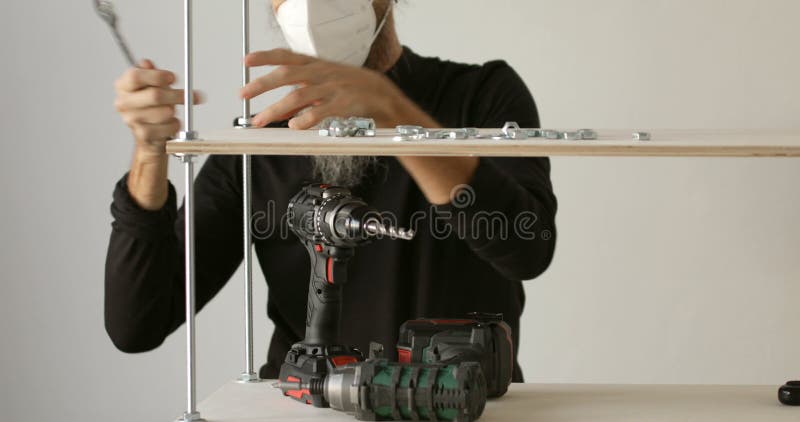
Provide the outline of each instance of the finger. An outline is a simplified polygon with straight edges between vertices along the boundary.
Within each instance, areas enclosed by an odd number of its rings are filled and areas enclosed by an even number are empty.
[[[144,60],[141,60],[138,66],[143,69],[156,69],[155,65],[151,60],[147,59],[142,59]]]
[[[172,106],[159,106],[129,111],[124,114],[123,118],[126,124],[129,126],[136,124],[162,124],[170,122],[175,116],[175,108]]]
[[[115,104],[116,109],[120,112],[124,112],[132,110],[168,105],[179,105],[184,103],[184,90],[180,89],[174,89],[150,87],[145,89],[125,94],[118,97]],[[193,101],[197,104],[202,104],[204,99],[200,92],[195,91]]]
[[[174,138],[175,136],[181,128],[181,124],[180,120],[176,118],[172,118],[170,121],[159,124],[138,124],[133,126],[132,130],[138,142],[156,142],[163,141]]]
[[[325,98],[329,90],[325,87],[320,85],[311,85],[311,86],[300,88],[293,91],[276,103],[270,106],[255,117],[253,121],[254,125],[261,127],[276,121],[280,121],[292,116],[298,111]]]
[[[245,58],[245,65],[249,67],[273,65],[273,66],[288,65],[302,65],[310,63],[319,59],[293,52],[287,49],[275,49],[271,50],[255,52],[248,54]]]
[[[311,108],[305,112],[294,118],[289,121],[289,128],[297,130],[304,130],[309,129],[317,125],[326,118],[336,116],[336,109],[329,103],[325,103]]]
[[[304,66],[285,65],[277,68],[268,74],[257,79],[244,86],[240,91],[241,98],[246,99],[250,99],[269,91],[285,86],[297,85],[317,82],[312,71]]]
[[[175,75],[171,72],[164,70],[143,68],[131,68],[116,82],[116,90],[124,92],[133,92],[148,87],[167,87],[174,83],[176,79]]]

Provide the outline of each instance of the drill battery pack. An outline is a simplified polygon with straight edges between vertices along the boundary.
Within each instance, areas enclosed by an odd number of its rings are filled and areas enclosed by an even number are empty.
[[[313,385],[316,382],[321,382],[328,374],[333,372],[336,368],[363,361],[363,355],[357,348],[340,346],[311,346],[300,343],[293,345],[280,369],[279,379],[281,382]],[[313,388],[302,388],[298,389],[283,389],[283,395],[316,407],[329,407],[329,404],[320,391],[315,392]]]
[[[491,398],[499,397],[506,393],[511,382],[513,366],[513,344],[510,326],[503,321],[502,314],[472,313],[466,319],[446,319],[424,318],[407,321],[401,326],[397,348],[399,363],[432,363],[455,364],[466,362],[479,362],[486,380],[487,396]]]

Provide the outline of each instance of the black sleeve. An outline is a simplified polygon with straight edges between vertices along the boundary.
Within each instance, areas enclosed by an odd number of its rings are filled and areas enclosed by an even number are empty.
[[[111,209],[113,220],[107,256],[105,275],[105,324],[108,335],[118,349],[131,353],[147,351],[158,347],[166,337],[184,322],[184,209],[176,210],[176,194],[173,185],[169,184],[169,197],[163,209],[156,211],[146,211],[137,206],[129,194],[126,175],[116,184]],[[195,206],[196,302],[199,310],[211,300],[225,284],[238,267],[243,258],[241,239],[243,231],[242,225],[241,166],[233,157],[211,156],[197,176],[195,184]]]
[[[550,178],[550,163],[548,158],[481,158],[467,189],[461,191],[460,200],[439,208],[454,226],[459,224],[457,218],[462,218],[462,237],[476,255],[491,264],[499,273],[512,280],[530,280],[543,273],[551,263],[555,248],[556,231],[555,220],[557,205]],[[500,128],[508,121],[514,121],[524,128],[540,128],[538,113],[533,97],[523,81],[513,69],[503,62],[486,63],[482,69],[472,109],[472,119],[479,128]],[[494,216],[500,216],[505,222],[505,230]]]

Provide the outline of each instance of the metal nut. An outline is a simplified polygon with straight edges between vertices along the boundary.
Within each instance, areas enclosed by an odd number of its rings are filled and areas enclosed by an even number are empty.
[[[582,138],[579,132],[562,132],[560,138],[566,140],[581,140]]]
[[[529,138],[528,132],[527,130],[519,129],[507,129],[505,133],[506,137],[509,139],[520,140],[524,140]]]
[[[244,129],[253,127],[252,121],[250,118],[244,117],[239,117],[235,120],[234,125],[234,127],[237,128]]]
[[[375,130],[376,126],[374,119],[361,117],[350,117],[347,121],[347,125],[354,126],[358,129],[363,130]]]
[[[506,140],[510,139],[509,137],[502,133],[497,134],[497,133],[493,134],[483,134],[476,136],[476,139],[480,139],[499,140]]]
[[[359,129],[356,134],[355,136],[360,137],[375,137],[376,135],[376,130],[372,129]]]
[[[350,134],[356,132],[350,128],[346,123],[340,120],[334,120],[329,123],[330,136],[337,137],[347,137],[352,135]]]
[[[397,132],[401,135],[417,135],[423,131],[425,129],[421,126],[403,125],[396,127]]]
[[[399,135],[395,136],[392,140],[396,142],[404,142],[417,141],[425,139],[424,135],[420,134],[416,134],[418,135]]]
[[[545,130],[544,133],[544,137],[548,139],[558,139],[561,137],[561,133],[559,131],[551,130]]]
[[[529,129],[531,130],[527,130],[527,136],[530,138],[540,138],[545,137],[544,130],[540,129]]]
[[[594,130],[588,129],[582,129],[578,131],[578,133],[583,140],[597,140],[598,138],[598,134]]]
[[[504,135],[509,136],[510,131],[515,130],[520,130],[520,125],[516,122],[506,122],[502,129],[502,131]]]
[[[449,136],[449,139],[467,139],[470,137],[468,132],[467,129],[454,129],[456,130],[447,131],[447,135]]]
[[[472,128],[466,128],[462,129],[465,130],[469,138],[470,137],[475,137],[479,135],[479,133],[480,133],[478,128],[474,128],[470,127]]]

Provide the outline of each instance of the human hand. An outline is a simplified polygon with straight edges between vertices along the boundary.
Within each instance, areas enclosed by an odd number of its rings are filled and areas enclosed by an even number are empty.
[[[369,69],[339,64],[294,53],[285,48],[251,53],[244,59],[247,67],[278,66],[272,72],[253,81],[241,89],[240,96],[246,100],[284,86],[299,87],[255,116],[252,123],[257,127],[263,127],[270,123],[290,119],[288,127],[301,130],[314,127],[327,117],[342,116],[359,116],[373,118],[379,127],[393,127],[399,124],[410,124],[415,122],[405,120],[412,110],[417,111],[416,115],[424,114],[383,74]]]
[[[150,60],[143,60],[138,67],[128,69],[115,83],[116,96],[115,107],[123,120],[133,133],[138,151],[150,153],[157,155],[165,155],[165,143],[180,130],[181,123],[175,116],[175,105],[184,103],[183,90],[169,87],[177,80],[175,74],[166,70],[157,69]],[[195,103],[201,103],[202,99],[197,90],[194,95]]]

